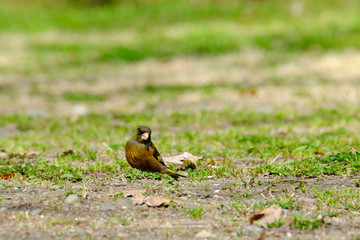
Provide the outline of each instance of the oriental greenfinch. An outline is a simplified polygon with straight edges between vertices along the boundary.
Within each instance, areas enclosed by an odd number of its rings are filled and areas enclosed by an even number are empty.
[[[139,169],[143,171],[152,172],[157,172],[167,174],[176,179],[179,177],[186,177],[182,175],[177,173],[176,173],[168,168],[165,164],[160,154],[155,146],[151,140],[151,128],[144,126],[139,126],[132,138],[127,141],[125,148],[126,158],[131,167]]]

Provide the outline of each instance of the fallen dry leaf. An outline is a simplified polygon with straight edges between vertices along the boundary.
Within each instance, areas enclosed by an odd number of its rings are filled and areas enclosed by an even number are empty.
[[[162,197],[158,197],[150,196],[147,197],[142,194],[146,192],[146,190],[124,190],[123,193],[124,197],[129,197],[134,205],[142,205],[144,204],[150,207],[158,207],[165,206],[165,207],[169,206],[170,200]],[[179,204],[181,204],[177,201],[174,201]]]
[[[277,205],[273,205],[265,209],[259,213],[255,214],[250,217],[250,222],[252,225],[254,221],[257,221],[262,227],[266,228],[268,224],[274,223],[276,220],[280,219],[284,212],[281,207],[275,206]]]
[[[12,178],[16,176],[16,173],[11,173],[13,174],[4,174],[0,175],[0,178],[4,179],[8,179]]]
[[[264,214],[262,213],[257,213],[253,214],[251,217],[250,215],[249,221],[251,225],[252,223],[253,225],[254,221],[256,221],[264,216]]]
[[[170,200],[162,197],[154,197],[150,196],[145,199],[145,204],[150,207],[154,207],[167,206],[165,207],[169,206]]]
[[[39,152],[33,151],[28,151],[25,156],[28,157],[36,156],[40,154]]]
[[[141,205],[145,202],[145,198],[146,198],[142,193],[146,192],[144,191],[146,190],[124,190],[123,193],[124,197],[130,197],[133,204],[137,205]]]
[[[67,155],[74,154],[74,153],[73,149],[68,149],[62,152],[63,155]]]
[[[358,151],[354,148],[351,148],[350,152],[353,154],[356,154],[357,152]]]
[[[317,155],[324,156],[325,154],[325,153],[317,151],[314,153]]]
[[[195,169],[196,168],[196,164],[197,160],[201,159],[203,157],[195,156],[187,152],[182,153],[184,154],[173,156],[167,157],[163,157],[164,162],[168,167],[170,162],[171,163],[183,165],[185,161],[189,161],[191,166],[192,165]]]
[[[18,153],[18,155],[23,157],[30,158],[35,157],[39,155],[40,155],[40,153],[35,151],[29,151],[27,152],[22,152]]]
[[[145,196],[140,193],[138,194],[137,194],[132,197],[131,198],[131,202],[132,200],[133,204],[137,205],[141,205],[145,202],[146,198]]]

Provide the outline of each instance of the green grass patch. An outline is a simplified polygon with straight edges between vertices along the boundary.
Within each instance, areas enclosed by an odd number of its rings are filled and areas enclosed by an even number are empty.
[[[332,211],[329,211],[329,216],[333,216],[337,214],[336,210],[343,210],[344,208],[353,211],[358,211],[360,208],[360,199],[359,201],[360,194],[360,190],[355,189],[351,188],[334,188],[320,189],[314,188],[314,197],[318,198],[322,203],[326,204],[326,206]]]
[[[72,102],[90,102],[105,101],[107,98],[107,96],[103,94],[93,94],[85,93],[77,92],[79,93],[74,92],[70,92],[65,94],[64,95],[65,100]]]
[[[213,160],[209,163],[200,160],[197,170],[187,170],[188,178],[193,181],[201,181],[211,178],[237,178],[249,173],[254,176],[266,174],[285,176],[296,176],[315,177],[321,175],[342,175],[355,173],[360,170],[359,153],[346,152],[352,147],[360,144],[357,132],[348,130],[346,126],[358,118],[358,108],[346,108],[340,109],[328,109],[320,108],[311,112],[302,113],[287,109],[281,109],[271,113],[238,112],[230,108],[219,111],[179,112],[175,111],[166,115],[166,122],[163,121],[163,115],[145,111],[139,114],[123,114],[118,113],[106,115],[92,114],[81,116],[75,120],[68,117],[29,116],[22,114],[4,115],[0,117],[0,127],[14,125],[17,131],[13,134],[0,139],[0,144],[7,152],[10,158],[0,160],[2,172],[9,173],[20,171],[27,175],[47,179],[78,179],[96,172],[122,173],[131,181],[146,177],[159,178],[164,176],[149,175],[130,169],[126,161],[116,151],[123,151],[125,143],[139,125],[147,125],[153,128],[153,140],[162,155],[169,155],[172,150],[180,153],[189,152],[195,155],[202,155],[204,159],[223,159],[219,165]],[[245,171],[233,163],[244,157],[252,157],[264,159],[265,164],[256,165]],[[144,94],[151,95],[158,91],[160,96],[174,96],[173,88],[150,87],[145,89]],[[292,133],[298,128],[305,129],[311,126],[317,128],[327,127],[333,130],[310,133]],[[22,152],[37,151],[41,154],[36,161],[25,162],[28,158]],[[184,88],[180,91],[203,91],[211,93],[214,88],[210,85],[203,88]],[[49,162],[45,156],[47,154],[59,154],[55,162]],[[273,133],[274,129],[283,128],[286,133],[279,135]],[[269,164],[278,153],[282,153],[281,159]],[[115,151],[109,151],[103,146],[104,141]],[[87,168],[78,168],[79,163],[86,163]],[[73,150],[71,155],[63,155],[68,149]],[[86,98],[75,98],[80,101],[91,101]],[[115,163],[107,164],[108,159],[113,159]],[[162,128],[157,128],[159,122],[163,122]],[[29,162],[28,168],[23,167]]]
[[[344,175],[357,172],[360,170],[360,153],[342,152],[341,153],[333,154],[327,156],[321,157],[312,157],[303,159],[289,160],[282,164],[278,164],[260,165],[253,167],[250,171],[250,173],[255,175],[259,174],[268,173],[276,175],[287,176],[297,176],[316,177],[320,175]]]
[[[186,210],[185,212],[186,214],[191,216],[195,219],[201,219],[202,217],[203,211],[202,207],[198,206],[194,207],[194,208],[190,210]]]

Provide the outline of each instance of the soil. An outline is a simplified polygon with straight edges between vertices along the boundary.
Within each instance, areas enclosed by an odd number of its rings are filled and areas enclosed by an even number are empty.
[[[327,176],[310,179],[299,179],[295,178],[281,179],[279,177],[267,176],[256,178],[256,181],[263,181],[263,185],[252,184],[250,179],[243,179],[251,184],[247,188],[240,179],[211,179],[198,182],[190,182],[186,180],[180,180],[174,183],[174,190],[170,191],[161,180],[140,179],[135,182],[123,181],[117,178],[109,179],[104,176],[95,178],[91,183],[70,183],[66,186],[62,187],[46,182],[42,184],[32,184],[14,179],[10,181],[1,180],[1,184],[16,186],[22,183],[21,187],[8,188],[1,193],[4,198],[0,203],[1,228],[0,235],[3,239],[159,239],[191,239],[195,238],[218,239],[231,239],[235,238],[248,239],[257,239],[264,232],[267,239],[350,239],[360,234],[360,218],[357,212],[350,214],[340,215],[336,217],[318,216],[323,219],[324,227],[309,231],[286,227],[276,228],[263,228],[256,225],[250,225],[249,219],[254,212],[251,206],[255,203],[271,201],[285,193],[293,194],[294,202],[302,204],[301,211],[310,215],[316,215],[318,208],[318,199],[314,198],[312,187],[320,189],[332,187],[352,187],[356,184],[351,178],[344,176]],[[138,205],[134,204],[131,197],[120,197],[116,199],[111,197],[127,190],[145,190],[146,196],[160,196],[172,200],[169,206],[151,207],[144,204]],[[251,193],[251,197],[241,199],[244,207],[242,213],[235,211],[232,205],[234,201],[233,194],[244,194]],[[192,209],[199,205],[203,210],[202,219],[196,219],[185,213],[186,209]],[[309,190],[305,193],[295,188],[300,184]],[[299,214],[299,211],[286,210],[287,214]],[[68,195],[68,189],[79,194]],[[76,196],[69,201],[69,196]],[[272,192],[267,191],[271,185]],[[126,222],[121,221],[125,218]]]

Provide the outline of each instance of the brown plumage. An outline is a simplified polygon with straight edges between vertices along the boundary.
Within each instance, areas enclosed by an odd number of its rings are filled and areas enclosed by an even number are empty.
[[[163,173],[167,174],[176,179],[181,176],[182,177],[186,177],[176,173],[171,170],[165,165],[163,160],[160,154],[155,146],[151,140],[151,128],[144,126],[140,126],[137,130],[133,137],[127,142],[125,148],[126,158],[129,164],[134,168],[141,169],[139,170],[150,172],[156,172]]]

